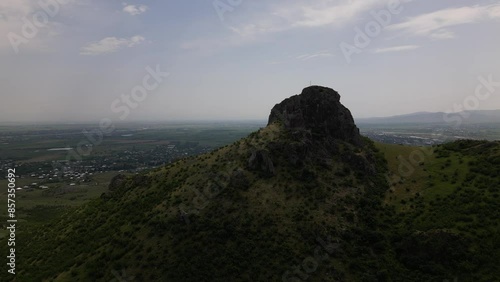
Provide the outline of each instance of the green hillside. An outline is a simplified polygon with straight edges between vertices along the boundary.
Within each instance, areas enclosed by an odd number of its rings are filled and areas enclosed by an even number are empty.
[[[474,141],[459,141],[430,148],[377,144],[359,135],[348,110],[339,103],[339,94],[328,88],[310,87],[273,108],[268,126],[234,143],[207,154],[184,159],[163,168],[133,176],[117,176],[111,182],[108,192],[87,204],[41,227],[18,230],[19,254],[16,281],[446,281],[495,281],[500,274],[497,264],[500,260],[499,209],[500,142]],[[1,243],[1,250],[6,254],[5,244]],[[2,273],[2,281],[11,278]]]
[[[432,275],[447,273],[450,280],[457,278],[461,281],[497,281],[500,276],[497,264],[500,259],[500,230],[498,218],[500,218],[500,142],[462,140],[430,148],[424,148],[379,144],[388,159],[391,173],[388,178],[392,188],[386,193],[385,205],[391,212],[392,221],[390,225],[393,232],[391,244],[395,250],[398,261],[406,268],[415,272],[428,273]],[[401,175],[400,164],[405,163],[407,167]],[[416,156],[424,156],[423,160]]]
[[[253,134],[248,138],[209,154],[180,161],[168,167],[139,176],[114,179],[110,192],[76,212],[68,214],[57,222],[25,234],[30,239],[20,244],[26,246],[19,253],[30,254],[19,266],[18,281],[36,281],[44,279],[62,281],[75,281],[110,280],[123,269],[139,281],[269,281],[277,279],[314,253],[318,240],[330,244],[344,241],[343,235],[359,241],[365,222],[369,225],[377,197],[385,190],[383,177],[376,174],[366,176],[361,168],[343,162],[342,158],[365,159],[364,155],[373,155],[373,148],[368,144],[364,149],[339,141],[338,148],[340,156],[318,165],[309,159],[307,165],[289,166],[285,152],[277,150],[270,153],[274,161],[275,175],[259,168],[247,169],[247,163],[252,151],[268,148],[268,144],[294,146],[294,138],[281,130],[279,125],[275,124]],[[334,270],[335,277],[349,277],[349,262],[339,259],[361,247],[346,244],[343,250],[336,250],[315,272],[317,279]],[[330,256],[327,251],[321,250],[321,258]],[[350,231],[355,225],[359,234]],[[367,206],[358,212],[360,205]],[[380,159],[379,166],[383,169]]]

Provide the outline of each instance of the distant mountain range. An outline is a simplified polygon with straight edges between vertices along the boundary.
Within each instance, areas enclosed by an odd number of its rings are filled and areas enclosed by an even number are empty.
[[[359,118],[355,118],[356,123],[361,125],[364,124],[392,124],[415,123],[432,123],[436,124],[443,123],[455,123],[457,120],[461,120],[465,124],[490,123],[500,123],[500,110],[475,110],[473,111],[466,111],[454,113],[436,112],[419,112],[403,115],[399,115],[387,117]]]

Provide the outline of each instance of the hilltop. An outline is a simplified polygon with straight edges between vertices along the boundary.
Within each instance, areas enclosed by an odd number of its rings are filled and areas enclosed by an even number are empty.
[[[120,281],[133,277],[137,281],[439,281],[457,276],[483,281],[497,277],[495,262],[499,260],[498,245],[498,186],[499,142],[463,141],[436,147],[415,165],[411,174],[402,175],[396,156],[417,150],[410,147],[394,147],[377,144],[360,135],[349,110],[340,103],[340,95],[331,88],[312,86],[272,107],[267,126],[232,144],[206,154],[184,159],[162,168],[132,176],[119,175],[111,181],[108,192],[90,203],[37,230],[26,230],[20,238],[23,258],[19,264],[17,281]],[[466,215],[460,207],[466,205]]]
[[[20,277],[70,279],[112,279],[112,270],[125,269],[140,280],[199,281],[239,281],[233,279],[269,281],[282,276],[314,251],[318,237],[324,242],[342,242],[343,231],[363,224],[371,214],[369,208],[361,213],[355,212],[362,196],[380,195],[385,189],[383,179],[377,176],[377,170],[384,170],[371,142],[361,137],[349,111],[340,102],[340,95],[332,89],[314,86],[307,88],[300,94],[287,99],[273,108],[267,126],[245,138],[208,154],[182,160],[164,168],[132,177],[117,176],[110,185],[111,192],[74,213],[68,214],[56,224],[37,234],[27,248],[37,251],[28,262],[30,271],[21,272]],[[48,235],[56,225],[63,229],[53,237]],[[318,271],[318,278],[327,272],[326,268]],[[39,248],[42,241],[45,248]],[[340,271],[336,276],[343,277]]]

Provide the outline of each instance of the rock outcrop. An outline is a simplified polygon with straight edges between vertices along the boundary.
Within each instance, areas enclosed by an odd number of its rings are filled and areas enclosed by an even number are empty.
[[[265,175],[267,176],[271,176],[275,174],[275,170],[273,162],[270,157],[268,151],[264,150],[253,150],[249,159],[248,160],[248,165],[249,169],[254,170],[260,171],[261,172]]]
[[[318,86],[312,86],[304,89],[300,95],[296,95],[286,99],[280,103],[274,106],[269,117],[268,125],[277,121],[282,122],[285,128],[295,131],[309,131],[315,139],[328,138],[339,139],[358,146],[362,144],[360,133],[354,122],[353,118],[349,110],[340,103],[340,95],[334,90],[330,88]]]

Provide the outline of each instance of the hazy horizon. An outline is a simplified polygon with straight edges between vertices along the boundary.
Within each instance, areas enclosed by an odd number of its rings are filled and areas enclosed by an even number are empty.
[[[194,123],[192,124],[217,123],[235,123],[239,124],[252,123],[261,123],[266,124],[268,121],[268,117],[265,118],[257,119],[234,118],[218,119],[177,119],[173,118],[169,119],[139,119],[123,121],[113,121],[113,124],[118,125],[122,125],[137,124],[144,125],[144,123],[159,124],[171,124],[173,125],[180,124],[178,125]],[[98,126],[101,120],[93,119],[87,120],[65,121],[50,120],[40,121],[0,121],[0,125],[13,125],[15,124],[24,125],[94,125]],[[407,116],[424,113],[432,114],[437,113],[445,113],[443,112],[435,112],[419,111],[399,115],[381,116],[359,117],[353,116],[354,120],[359,120],[384,118],[388,118],[402,116]],[[500,111],[500,109],[493,109],[491,110],[484,110],[487,111]]]
[[[383,117],[426,111],[435,112],[500,109],[500,39],[495,32],[500,26],[500,3],[492,0],[475,1],[449,0],[435,2],[372,0],[265,1],[192,1],[188,2],[67,0],[62,4],[45,7],[33,0],[5,0],[0,3],[0,92],[0,123],[91,123],[108,118],[115,122],[267,120],[271,108],[287,97],[298,94],[310,84],[329,87],[339,92],[342,102],[356,118]],[[130,100],[133,93],[139,98]]]

